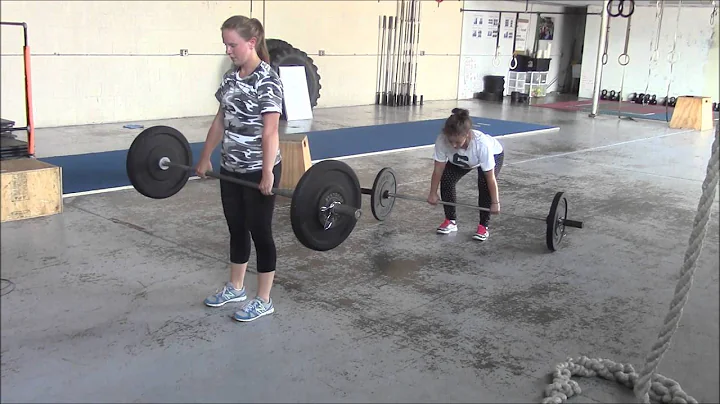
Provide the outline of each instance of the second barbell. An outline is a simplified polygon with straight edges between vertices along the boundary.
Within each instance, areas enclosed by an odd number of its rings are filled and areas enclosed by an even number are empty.
[[[362,194],[371,195],[371,211],[376,219],[382,221],[388,217],[394,206],[396,199],[402,199],[423,202],[428,202],[425,198],[397,193],[397,182],[395,172],[389,167],[385,167],[379,171],[373,183],[373,189],[361,188]],[[546,226],[546,245],[552,251],[556,251],[566,234],[565,227],[583,228],[583,221],[568,219],[568,203],[567,198],[563,192],[556,192],[548,214],[545,218],[507,213],[502,214],[545,222]],[[464,207],[476,210],[491,212],[488,208],[468,204],[439,201],[438,204],[460,207]]]

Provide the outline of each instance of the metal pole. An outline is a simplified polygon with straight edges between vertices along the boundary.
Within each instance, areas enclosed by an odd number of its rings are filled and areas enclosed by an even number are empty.
[[[461,8],[459,12],[497,12],[501,11],[507,13],[537,13],[530,10],[521,11],[509,10],[485,9],[469,9]],[[544,11],[540,14],[555,15],[578,15],[582,16],[589,15],[601,15],[601,12],[593,13],[588,12],[584,13],[580,12],[554,12],[550,11],[546,12]]]
[[[596,58],[595,75],[593,92],[591,113],[588,115],[593,118],[597,116],[599,104],[599,97],[603,65],[603,52],[604,44],[607,39],[608,13],[606,12],[610,0],[603,0],[603,10],[601,14],[600,34]]]

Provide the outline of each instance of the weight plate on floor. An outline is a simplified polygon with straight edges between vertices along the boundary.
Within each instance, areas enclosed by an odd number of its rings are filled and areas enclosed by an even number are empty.
[[[371,209],[374,216],[377,220],[382,221],[390,214],[394,206],[395,198],[393,197],[383,197],[388,192],[395,194],[397,187],[396,178],[393,170],[389,167],[384,167],[377,175],[373,184],[371,196]]]
[[[175,163],[192,166],[192,151],[186,138],[176,129],[166,126],[154,126],[144,130],[134,139],[127,153],[126,162],[127,175],[133,187],[144,196],[155,199],[163,199],[172,196],[185,186],[190,176],[189,171],[177,168],[167,168],[163,169],[160,165],[161,158],[165,157]]]
[[[290,214],[292,228],[296,237],[305,247],[317,251],[328,251],[343,243],[354,229],[357,221],[353,216],[338,214],[333,216],[334,221],[331,227],[326,230],[322,219],[320,210],[332,198],[342,199],[343,204],[361,209],[362,197],[359,181],[354,171],[344,162],[335,160],[325,160],[311,166],[302,176],[298,182],[292,196]]]
[[[567,216],[568,207],[566,199],[563,192],[557,192],[552,202],[550,210],[547,219],[546,243],[548,248],[552,251],[556,251],[558,248],[565,234],[565,226],[563,221]]]

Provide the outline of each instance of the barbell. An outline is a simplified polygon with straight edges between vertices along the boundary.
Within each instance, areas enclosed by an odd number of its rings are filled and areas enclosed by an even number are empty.
[[[371,210],[376,220],[383,221],[388,217],[394,206],[396,199],[402,199],[423,202],[427,202],[427,199],[409,195],[397,194],[397,182],[394,170],[388,166],[379,171],[373,183],[372,189],[366,188],[361,188],[361,193],[371,197]],[[568,214],[568,201],[566,195],[562,192],[557,192],[553,199],[548,215],[544,218],[507,213],[502,214],[546,222],[546,244],[549,250],[556,251],[559,247],[566,233],[566,227],[583,228],[583,222],[569,219]],[[490,212],[490,209],[474,205],[439,201],[439,204],[459,207],[463,207]]]
[[[293,231],[298,240],[306,247],[316,251],[325,251],[333,249],[345,241],[352,231],[361,215],[362,196],[357,175],[346,163],[336,160],[325,160],[310,167],[302,176],[293,190],[273,188],[272,193],[291,199],[290,218]],[[184,135],[172,127],[159,125],[145,129],[134,139],[127,153],[126,162],[127,175],[132,185],[140,194],[153,199],[163,199],[173,196],[183,188],[191,176],[193,155],[189,144]],[[221,180],[252,188],[259,189],[259,184],[220,174],[209,170],[205,175]]]

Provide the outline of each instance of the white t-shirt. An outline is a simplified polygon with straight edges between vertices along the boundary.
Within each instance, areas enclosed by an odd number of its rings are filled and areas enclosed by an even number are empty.
[[[495,169],[495,162],[494,155],[503,152],[503,148],[499,141],[493,137],[473,129],[467,149],[456,149],[451,146],[447,140],[445,135],[440,134],[436,140],[434,152],[434,160],[441,162],[447,162],[463,168],[470,169],[481,167],[483,171],[489,171]]]

